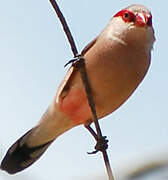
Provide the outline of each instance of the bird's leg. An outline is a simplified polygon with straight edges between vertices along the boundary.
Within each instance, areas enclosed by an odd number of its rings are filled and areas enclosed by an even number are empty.
[[[97,142],[98,138],[98,137],[96,133],[90,125],[84,125],[85,127],[91,134],[95,139]]]
[[[91,127],[90,125],[85,125],[85,127],[91,134],[95,139],[97,142],[95,146],[95,151],[91,152],[88,152],[88,154],[95,154],[100,151],[102,152],[106,150],[108,147],[108,141],[106,136],[103,136],[99,137],[96,133]]]

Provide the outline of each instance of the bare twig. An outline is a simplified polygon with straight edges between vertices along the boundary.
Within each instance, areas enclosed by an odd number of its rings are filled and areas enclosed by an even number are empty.
[[[53,7],[57,15],[60,20],[63,27],[64,31],[65,32],[69,42],[71,46],[71,49],[75,57],[76,57],[76,56],[78,53],[75,43],[75,42],[73,38],[69,28],[63,15],[58,5],[55,0],[49,0]]]
[[[81,64],[80,62],[79,67],[80,65],[79,69],[81,73],[82,80],[85,87],[85,89],[89,103],[93,116],[96,129],[97,133],[97,137],[96,139],[95,134],[92,130],[92,129],[89,130],[95,138],[97,141],[102,138],[104,139],[104,136],[103,138],[102,134],[99,124],[96,111],[94,101],[93,103],[93,99],[91,95],[91,89],[87,74],[85,66],[85,61],[80,58],[79,61],[81,60]],[[104,149],[100,152],[102,152],[103,156],[107,171],[109,179],[110,180],[114,180],[113,174],[112,171],[109,160],[106,150],[107,149]],[[87,128],[91,128],[89,125]]]
[[[88,78],[85,66],[85,62],[84,57],[83,57],[79,55],[73,38],[69,28],[63,15],[56,1],[54,0],[49,0],[53,7],[56,13],[60,20],[63,27],[64,31],[66,34],[69,42],[71,46],[72,51],[77,60],[74,64],[74,62],[75,61],[71,61],[69,62],[73,62],[73,66],[74,65],[80,70],[82,80],[84,85],[88,100],[93,116],[93,118],[95,125],[97,133],[97,135],[92,129],[92,134],[95,138],[97,141],[102,138],[103,138],[99,123],[98,124],[98,120],[95,105],[92,96],[91,87]],[[109,179],[110,180],[114,180],[114,179],[110,165],[109,159],[107,154],[106,149],[101,150],[104,160],[106,167]],[[89,127],[88,125],[87,129],[91,129],[90,125]]]

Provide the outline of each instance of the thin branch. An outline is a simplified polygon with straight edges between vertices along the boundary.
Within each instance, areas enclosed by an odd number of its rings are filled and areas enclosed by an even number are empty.
[[[80,64],[81,66],[79,67],[81,74],[82,80],[85,87],[85,89],[87,96],[89,104],[90,107],[92,112],[95,125],[98,137],[98,138],[103,136],[102,135],[102,134],[98,120],[98,119],[95,106],[92,96],[91,88],[88,78],[85,66],[85,62],[83,57],[81,57],[80,60],[81,60]]]
[[[65,32],[69,42],[71,46],[71,49],[74,55],[74,57],[76,57],[78,53],[75,43],[74,39],[73,38],[69,28],[63,15],[58,5],[55,0],[49,0],[53,7],[57,15],[60,20],[63,27],[64,31]]]
[[[116,180],[114,178],[110,164],[110,163],[106,150],[102,152],[105,164],[106,168],[108,174],[109,180]]]
[[[81,57],[82,58],[78,57],[81,58],[78,60],[82,62],[79,62],[79,68],[81,75],[83,83],[85,87],[85,89],[89,103],[93,116],[94,121],[97,133],[97,140],[98,142],[99,138],[105,138],[102,135],[102,134],[99,124],[96,111],[95,106],[93,99],[91,95],[92,94],[91,92],[91,88],[88,78],[85,66],[85,62],[83,58]],[[104,160],[106,167],[109,179],[110,180],[114,180],[114,178],[110,164],[109,159],[107,154],[106,149],[105,149],[101,151],[103,155]],[[93,136],[95,137],[95,133],[94,135],[92,129],[91,131]],[[87,127],[88,128],[91,126]]]
[[[64,31],[66,34],[69,42],[71,46],[72,51],[74,55],[74,57],[77,57],[77,60],[74,64],[74,61],[72,61],[74,66],[76,66],[80,71],[82,80],[84,85],[88,100],[93,116],[93,118],[95,125],[97,133],[97,140],[100,138],[104,138],[101,131],[97,116],[95,105],[91,93],[92,95],[91,87],[88,78],[86,70],[84,57],[78,55],[78,52],[73,38],[69,28],[63,15],[56,1],[54,0],[49,0],[53,7],[57,15],[60,20],[63,27]],[[105,149],[101,151],[103,155],[104,160],[106,167],[109,179],[110,180],[114,180],[114,179],[110,165],[109,159],[107,154],[106,149]],[[95,133],[94,134],[95,136]]]

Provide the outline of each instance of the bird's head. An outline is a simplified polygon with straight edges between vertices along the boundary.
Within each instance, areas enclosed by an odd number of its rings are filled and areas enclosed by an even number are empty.
[[[152,24],[152,15],[149,9],[148,10],[145,6],[139,5],[132,5],[125,8],[123,9],[114,15],[112,19],[109,24],[110,29],[111,29],[112,36],[117,39],[117,38],[127,44],[128,43],[133,43],[141,45],[146,45],[151,51],[153,44],[154,40],[155,40],[153,27]]]
[[[122,21],[132,26],[145,28],[152,27],[152,15],[150,11],[145,7],[141,5],[132,5],[120,11],[114,15],[114,17],[118,17],[122,19]]]

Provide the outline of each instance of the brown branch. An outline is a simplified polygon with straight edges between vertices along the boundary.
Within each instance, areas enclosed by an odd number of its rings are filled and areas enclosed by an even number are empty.
[[[71,49],[74,55],[74,57],[76,57],[78,53],[75,43],[74,39],[73,38],[69,28],[63,15],[58,5],[55,0],[49,0],[53,7],[57,15],[60,20],[63,27],[64,31],[65,32],[69,42],[71,46]]]
[[[95,106],[93,99],[91,95],[92,94],[91,92],[91,88],[88,78],[85,66],[85,62],[83,57],[79,57],[79,61],[77,62],[79,70],[80,70],[81,75],[83,83],[85,87],[85,89],[87,96],[88,100],[93,116],[93,118],[95,125],[97,133],[97,138],[95,137],[95,133],[90,129],[89,131],[91,130],[92,131],[92,135],[94,136],[97,141],[102,138],[104,139],[104,136],[103,138],[102,134],[98,120]],[[100,152],[102,152],[104,160],[108,175],[109,179],[110,180],[114,180],[113,174],[112,171],[109,160],[106,150],[107,149],[104,149]],[[88,126],[87,128],[92,128],[89,126]]]
[[[98,119],[95,106],[92,96],[91,88],[88,78],[85,66],[85,61],[83,57],[78,57],[80,58],[79,61],[80,61],[79,64],[79,68],[81,75],[82,80],[85,87],[85,89],[87,96],[89,104],[90,107],[93,115],[93,119],[95,124],[96,129],[98,138],[103,136],[102,135],[102,134],[98,120]]]
[[[78,55],[78,52],[73,38],[69,28],[63,15],[56,1],[54,0],[49,0],[53,7],[56,13],[60,20],[63,27],[64,31],[66,34],[71,47],[73,53],[76,58],[75,60],[78,60],[72,64],[80,70],[82,80],[84,85],[88,100],[93,116],[93,121],[94,121],[97,133],[97,134],[92,131],[92,136],[93,134],[97,141],[101,138],[105,138],[102,135],[102,134],[98,120],[98,119],[94,102],[91,94],[91,87],[88,78],[86,70],[84,57]],[[106,149],[102,150],[101,151],[103,155],[103,156],[107,171],[109,179],[110,180],[114,180],[114,179],[110,165],[109,159],[107,154]],[[88,129],[91,128],[89,125]],[[95,135],[95,134],[97,135],[97,139]],[[75,61],[71,61],[69,62],[73,62]]]

